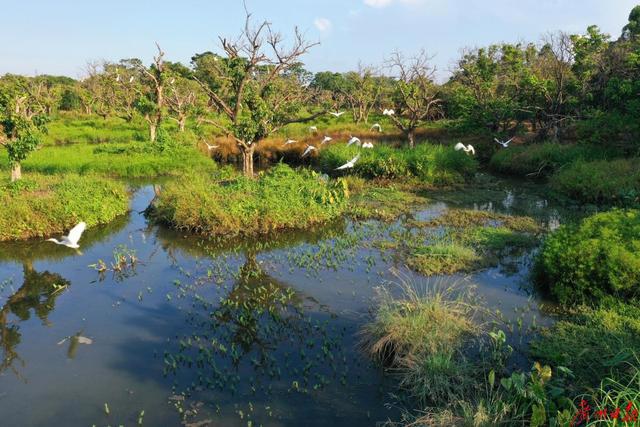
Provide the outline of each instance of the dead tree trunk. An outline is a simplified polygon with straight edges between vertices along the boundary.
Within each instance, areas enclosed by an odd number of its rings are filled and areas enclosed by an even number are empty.
[[[414,129],[410,129],[406,131],[406,135],[408,140],[409,148],[413,149],[414,147],[415,149],[415,131]]]

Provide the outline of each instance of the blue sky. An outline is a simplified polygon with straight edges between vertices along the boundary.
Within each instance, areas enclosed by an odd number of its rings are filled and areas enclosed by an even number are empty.
[[[581,33],[589,24],[596,24],[617,38],[631,10],[640,0],[274,0],[247,0],[247,5],[257,19],[266,19],[286,35],[297,25],[304,31],[309,39],[322,42],[304,58],[308,68],[313,71],[329,70],[344,71],[355,68],[359,62],[379,65],[387,54],[396,49],[411,53],[423,48],[433,55],[441,77],[445,75],[464,46],[480,46],[495,42],[538,41],[545,32],[561,30]],[[106,1],[36,0],[0,0],[0,7],[3,17],[0,27],[0,75],[7,72],[27,74],[62,74],[78,78],[88,60],[117,60],[136,56],[148,63],[154,51],[154,42],[158,41],[166,52],[167,59],[188,62],[193,53],[219,49],[218,36],[236,36],[243,25],[244,10],[240,0],[181,1],[113,0]]]

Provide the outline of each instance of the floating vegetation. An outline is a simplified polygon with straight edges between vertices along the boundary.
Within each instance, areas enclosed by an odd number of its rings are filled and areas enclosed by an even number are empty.
[[[140,263],[136,255],[136,250],[128,248],[126,245],[118,245],[113,251],[113,260],[108,266],[101,258],[95,263],[88,266],[99,273],[99,279],[100,281],[104,280],[106,272],[111,271],[115,280],[120,281],[136,274],[136,266]]]

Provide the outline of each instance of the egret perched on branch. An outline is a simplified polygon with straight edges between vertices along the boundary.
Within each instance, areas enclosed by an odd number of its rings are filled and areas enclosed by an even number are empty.
[[[353,168],[355,164],[359,159],[360,158],[360,154],[357,154],[356,156],[349,161],[343,165],[335,169],[336,170],[342,170],[350,168]]]
[[[313,151],[317,148],[311,145],[308,145],[307,147],[301,156],[301,158],[303,158]]]
[[[219,145],[211,145],[206,142],[204,142],[208,149],[210,151],[219,147]]]
[[[343,112],[345,111],[340,111],[342,112],[329,112],[329,114],[334,116],[334,117],[338,118],[345,113]]]
[[[321,145],[331,141],[332,139],[331,137],[327,136],[326,135],[322,141],[321,140]]]
[[[466,153],[468,154],[471,153],[474,155],[475,155],[475,151],[474,147],[470,144],[469,144],[466,146],[460,142],[458,142],[454,147],[455,150],[457,151],[462,150]]]
[[[362,144],[362,148],[366,148],[370,149],[373,148],[373,144],[370,142],[365,142]]]
[[[170,84],[173,85],[175,82],[175,78],[173,78],[170,80]]]
[[[309,129],[310,132],[316,132],[318,131],[317,126],[310,126]]]
[[[134,80],[134,76],[131,76],[129,80],[129,83],[132,83]]]
[[[74,227],[70,230],[67,236],[62,236],[60,241],[54,238],[46,239],[59,245],[63,245],[73,249],[77,249],[80,247],[78,243],[80,239],[82,234],[86,228],[86,222],[80,222]]]
[[[508,148],[509,143],[515,138],[513,136],[512,138],[504,142],[502,141],[500,141],[496,138],[494,138],[494,141],[499,144],[503,146],[504,148]]]
[[[396,112],[392,109],[384,109],[383,111],[383,115],[390,116],[394,115],[395,113]]]
[[[361,145],[361,141],[359,138],[352,136],[351,137],[347,143],[347,146],[349,146],[354,143],[359,146]]]
[[[299,142],[297,140],[289,139],[286,141],[285,140],[284,146],[288,145]]]
[[[378,123],[376,123],[372,125],[370,129],[371,130],[377,129],[380,133],[382,132],[382,128],[380,124]]]

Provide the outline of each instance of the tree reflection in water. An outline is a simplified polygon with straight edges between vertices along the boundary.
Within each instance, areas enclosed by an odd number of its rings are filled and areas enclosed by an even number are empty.
[[[35,271],[31,262],[23,262],[23,285],[8,298],[0,310],[0,347],[3,353],[0,368],[0,373],[10,368],[18,377],[23,378],[14,364],[17,360],[24,367],[24,362],[17,353],[16,349],[21,340],[20,323],[27,321],[31,318],[31,309],[44,324],[48,324],[48,317],[54,308],[56,299],[71,283],[58,274],[47,271],[41,272]]]
[[[178,384],[183,378],[187,386],[178,389],[188,396],[205,389],[222,391],[224,396],[261,394],[266,397],[271,394],[274,384],[281,392],[284,385],[294,392],[306,393],[326,387],[332,377],[345,376],[346,372],[338,368],[338,364],[346,360],[341,341],[344,335],[340,328],[330,328],[328,319],[333,317],[314,301],[267,274],[257,261],[255,252],[247,251],[245,255],[245,262],[223,297],[216,301],[199,295],[197,285],[181,285],[184,293],[192,296],[194,309],[187,316],[191,333],[180,338],[176,352],[166,351],[164,355],[165,375],[174,375]],[[310,307],[315,309],[313,316],[306,310]],[[196,370],[195,380],[192,370]]]

